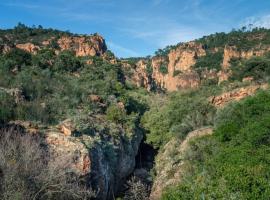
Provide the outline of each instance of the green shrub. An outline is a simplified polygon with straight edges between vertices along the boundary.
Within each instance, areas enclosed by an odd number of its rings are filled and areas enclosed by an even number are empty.
[[[233,65],[232,69],[233,71],[232,79],[241,80],[246,77],[252,77],[256,80],[263,80],[267,81],[269,80],[270,72],[270,59],[266,57],[254,57],[250,59]]]
[[[62,51],[57,57],[54,65],[53,68],[56,71],[63,71],[74,72],[79,70],[82,66],[82,64],[79,59],[75,56],[74,52],[68,51]]]
[[[126,117],[126,112],[124,108],[122,108],[117,105],[112,105],[108,107],[106,113],[107,119],[117,123],[123,123],[125,120],[127,116]]]
[[[165,64],[161,64],[159,67],[159,72],[160,72],[164,75],[168,73],[168,66]]]
[[[219,112],[216,122],[216,127],[213,136],[199,139],[192,143],[190,149],[186,152],[184,163],[189,167],[183,168],[187,170],[183,172],[184,176],[179,186],[166,190],[162,199],[183,199],[187,198],[191,195],[192,199],[238,199],[243,200],[262,199],[267,199],[270,194],[270,187],[269,183],[270,173],[269,168],[270,156],[270,138],[269,133],[270,129],[269,125],[270,121],[270,91],[259,92],[255,97],[250,97],[241,102],[229,105]]]
[[[197,60],[195,65],[194,66],[195,69],[216,69],[218,72],[221,68],[221,66],[223,59],[223,52],[220,51],[215,53],[207,52],[206,56],[199,57]]]

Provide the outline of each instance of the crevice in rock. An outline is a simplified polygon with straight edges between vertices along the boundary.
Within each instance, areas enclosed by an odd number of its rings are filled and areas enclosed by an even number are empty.
[[[148,197],[150,194],[153,181],[153,171],[155,159],[156,154],[157,155],[158,151],[154,149],[151,145],[147,144],[143,139],[139,147],[137,156],[135,158],[136,164],[133,172],[127,179],[125,183],[122,187],[120,192],[118,196],[124,198],[122,199],[127,199],[122,197],[125,197],[127,193],[130,193],[130,187],[132,187],[129,182],[133,182],[134,185],[134,179],[136,183],[140,182],[145,188],[146,194]]]

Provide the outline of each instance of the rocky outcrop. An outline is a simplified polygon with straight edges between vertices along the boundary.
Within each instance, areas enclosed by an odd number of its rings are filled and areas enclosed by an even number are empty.
[[[188,43],[182,44],[171,50],[167,56],[156,56],[149,60],[141,60],[136,64],[133,80],[138,86],[144,86],[149,90],[154,87],[165,89],[168,91],[175,91],[181,89],[191,88],[198,87],[200,82],[199,76],[196,72],[192,70],[192,66],[196,63],[197,58],[205,55],[206,53],[201,45],[194,42],[190,42]],[[160,70],[161,67],[165,68],[166,72]],[[149,74],[149,70],[151,71]]]
[[[182,175],[184,172],[183,166],[184,164],[183,157],[188,146],[190,141],[194,139],[212,134],[213,130],[210,126],[205,128],[202,128],[189,133],[184,141],[179,140],[174,138],[170,141],[164,146],[163,151],[160,152],[156,158],[156,164],[155,169],[157,174],[152,187],[150,198],[150,200],[156,200],[160,199],[163,191],[167,187],[172,186],[180,183]]]
[[[58,43],[61,50],[61,51],[66,50],[72,50],[75,52],[76,56],[100,56],[104,54],[107,49],[105,42],[105,40],[100,36],[96,34],[97,35],[89,36],[78,36],[64,37],[60,38],[57,42]]]
[[[24,44],[17,44],[16,47],[17,48],[21,49],[30,53],[36,54],[39,49],[40,51],[40,47],[31,43],[26,43]]]
[[[211,98],[209,100],[214,106],[219,107],[223,107],[230,102],[234,101],[238,101],[248,96],[250,96],[256,93],[257,90],[262,89],[266,89],[268,88],[268,84],[264,84],[262,85],[253,85],[236,89],[232,91],[224,93],[218,96],[209,97]]]
[[[168,71],[171,75],[176,71],[182,71],[180,72],[190,71],[192,66],[196,63],[196,59],[199,57],[207,55],[202,45],[194,42],[189,42],[178,46],[177,48],[171,50],[168,55],[168,61],[169,59],[168,67]]]
[[[248,59],[254,56],[263,56],[266,52],[270,51],[270,48],[268,47],[255,47],[249,50],[243,50],[237,49],[237,47],[236,46],[232,46],[226,45],[224,48],[223,61],[222,65],[222,69],[218,74],[219,80],[219,84],[223,82],[228,80],[231,75],[230,65],[231,65],[230,61],[233,59]]]
[[[270,48],[268,47],[262,48],[255,48],[248,50],[238,50],[237,47],[233,46],[230,46],[226,45],[224,49],[223,61],[222,65],[223,69],[227,69],[229,68],[231,59],[235,58],[240,59],[248,59],[254,56],[263,56],[266,52],[270,51]]]
[[[63,36],[57,40],[57,39],[53,38],[47,39],[43,41],[40,42],[40,45],[36,45],[30,42],[11,45],[7,45],[7,44],[0,45],[0,48],[1,52],[6,53],[15,47],[26,51],[33,54],[36,54],[40,49],[45,48],[51,48],[50,46],[53,41],[57,41],[55,42],[57,43],[53,45],[58,45],[60,49],[54,49],[58,54],[60,50],[61,51],[67,50],[74,51],[77,57],[78,56],[103,56],[105,53],[107,49],[105,42],[105,41],[102,36],[101,36],[97,34],[93,34],[95,35],[85,36]],[[7,43],[11,43],[13,42],[7,41],[5,42]]]
[[[50,154],[50,158],[49,162],[63,162],[60,160],[64,160],[67,163],[66,168],[82,178],[86,180],[88,186],[95,190],[97,194],[97,199],[105,200],[106,199],[113,199],[126,179],[133,171],[135,167],[135,158],[137,154],[139,146],[144,135],[140,132],[134,133],[127,138],[125,134],[121,128],[118,129],[119,133],[117,139],[100,132],[91,132],[82,134],[75,137],[73,134],[66,134],[66,129],[70,129],[74,128],[70,120],[66,120],[58,126],[54,127],[44,127],[37,125],[33,125],[33,123],[21,121],[11,122],[13,124],[19,125],[23,127],[29,132],[33,134],[41,134],[44,138],[45,144]],[[65,129],[61,128],[65,125]]]

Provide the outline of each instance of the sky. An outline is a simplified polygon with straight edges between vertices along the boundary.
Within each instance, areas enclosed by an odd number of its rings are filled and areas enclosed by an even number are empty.
[[[245,25],[252,24],[255,26],[266,27],[270,28],[270,0],[0,0],[0,29],[12,28],[19,22],[23,23],[29,26],[36,25],[41,25],[47,28],[53,28],[63,30],[68,30],[74,33],[84,34],[99,33],[105,38],[108,48],[114,52],[117,57],[137,57],[151,55],[158,49],[166,46],[188,41],[217,32],[228,32],[234,28],[240,28]]]

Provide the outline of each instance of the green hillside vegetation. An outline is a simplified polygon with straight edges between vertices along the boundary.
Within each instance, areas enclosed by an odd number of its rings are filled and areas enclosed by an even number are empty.
[[[139,88],[126,80],[131,77],[132,70],[123,67],[124,62],[130,64],[133,69],[141,58],[116,59],[116,64],[112,64],[107,60],[98,56],[90,57],[76,57],[74,52],[66,50],[56,54],[54,50],[58,48],[56,43],[52,43],[51,48],[39,50],[35,55],[16,48],[0,56],[0,145],[0,153],[6,151],[11,153],[15,150],[4,146],[12,138],[10,147],[17,146],[19,151],[24,152],[25,140],[36,153],[38,164],[32,168],[27,168],[28,163],[34,163],[34,159],[27,161],[27,153],[23,160],[18,159],[20,152],[10,159],[9,154],[5,154],[0,162],[0,199],[18,199],[31,198],[47,181],[46,176],[47,164],[40,155],[45,152],[39,152],[42,138],[28,137],[18,130],[2,129],[12,120],[30,121],[47,127],[56,125],[67,119],[71,119],[75,122],[77,131],[75,137],[85,134],[91,135],[95,131],[101,133],[103,138],[99,138],[100,145],[106,149],[106,159],[114,160],[114,155],[116,151],[108,141],[118,143],[122,131],[124,142],[131,134],[144,133],[144,142],[155,151],[162,152],[168,142],[177,138],[181,143],[191,131],[208,126],[214,127],[214,134],[192,141],[182,160],[184,173],[179,182],[172,187],[166,188],[162,196],[162,200],[227,199],[252,200],[257,199],[269,199],[270,193],[270,90],[260,91],[255,95],[235,103],[231,103],[222,109],[218,109],[211,104],[209,98],[240,87],[255,83],[244,83],[241,79],[251,76],[256,83],[269,83],[270,71],[270,54],[259,57],[253,57],[247,60],[233,59],[231,63],[232,77],[226,82],[217,86],[217,82],[206,84],[202,83],[197,89],[188,89],[170,93],[159,90],[150,93],[143,88]],[[206,56],[200,57],[194,67],[198,73],[206,69],[220,70],[223,57],[223,48],[227,45],[234,45],[239,49],[244,50],[270,44],[270,30],[261,28],[249,29],[244,28],[227,33],[218,33],[195,40],[203,45],[207,52]],[[31,42],[37,45],[49,38],[58,38],[65,35],[71,36],[76,34],[50,29],[45,29],[40,26],[31,28],[19,23],[14,29],[0,30],[0,42],[9,42],[20,43]],[[75,196],[88,197],[84,190],[77,190],[78,180],[74,180],[75,185],[66,183],[62,189],[71,190]],[[178,45],[167,47],[156,52],[156,56],[167,58],[168,52]],[[145,58],[147,75],[150,77],[153,72],[150,57]],[[160,72],[164,74],[168,73],[167,65],[165,61],[159,68]],[[68,193],[62,195],[51,196],[51,199],[67,199]],[[23,167],[23,175],[18,173],[14,168],[8,166]],[[3,178],[2,169],[9,171],[8,178]],[[107,52],[108,58],[114,58],[113,52]],[[45,170],[40,172],[36,167],[45,166]],[[35,174],[34,179],[29,179],[32,170]],[[71,183],[65,180],[74,177],[62,177],[67,183]],[[40,179],[36,178],[39,173],[44,176]],[[92,64],[86,64],[90,58]],[[12,180],[17,177],[18,182]],[[8,163],[15,162],[14,166]],[[45,191],[51,192],[49,188]],[[179,74],[178,70],[175,75]]]
[[[202,139],[194,141],[186,154],[185,161],[187,166],[183,180],[178,187],[168,189],[164,194],[162,199],[168,200],[181,199],[260,199],[268,199],[270,194],[269,175],[270,177],[269,166],[270,141],[269,134],[270,129],[269,125],[270,115],[270,91],[260,92],[260,93],[241,102],[232,104],[228,106],[218,113],[215,123],[215,130],[213,136],[206,137]]]

